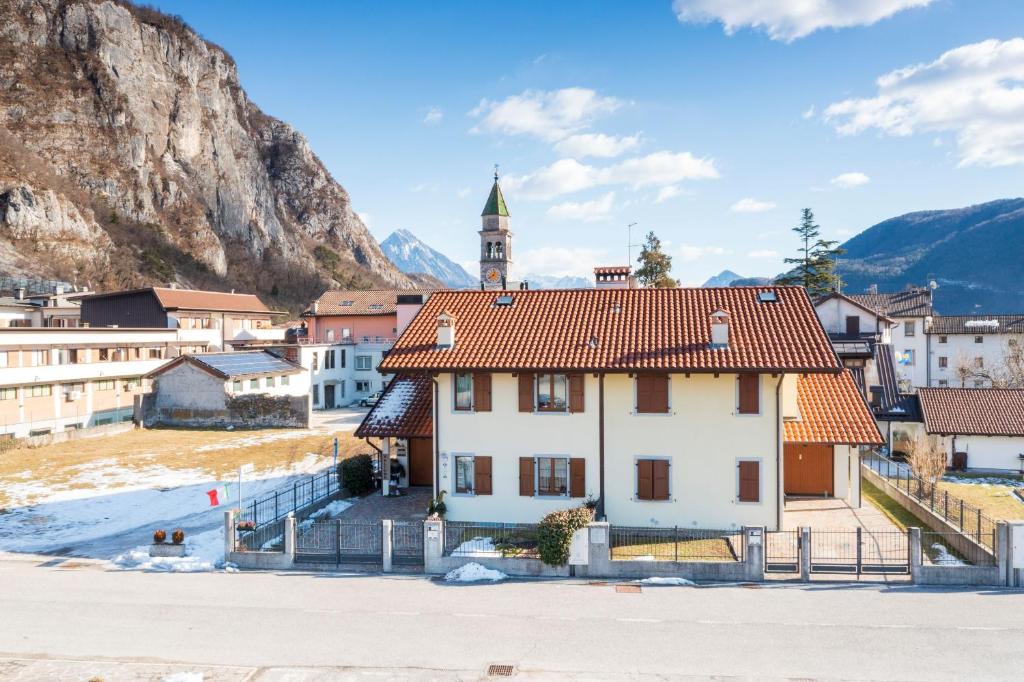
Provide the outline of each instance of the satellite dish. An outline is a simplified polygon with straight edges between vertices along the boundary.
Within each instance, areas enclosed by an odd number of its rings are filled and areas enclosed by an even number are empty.
[[[938,283],[934,280],[929,281],[929,287],[933,290],[937,289],[939,287]]]

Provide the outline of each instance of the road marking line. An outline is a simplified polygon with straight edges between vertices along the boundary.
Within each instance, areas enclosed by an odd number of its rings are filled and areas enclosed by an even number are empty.
[[[659,623],[664,621],[658,619],[636,618],[616,618],[617,621],[622,622],[647,623]]]
[[[481,614],[459,613],[453,613],[452,615],[456,617],[479,618],[498,618],[497,614]]]

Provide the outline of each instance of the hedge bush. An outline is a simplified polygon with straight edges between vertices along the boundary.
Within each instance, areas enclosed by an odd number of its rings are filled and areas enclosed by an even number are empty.
[[[582,507],[556,511],[549,514],[541,520],[538,530],[538,550],[540,558],[544,563],[553,566],[562,566],[568,562],[572,537],[576,530],[584,527],[592,521],[594,514],[593,509]]]
[[[348,490],[350,494],[358,496],[370,491],[374,488],[373,469],[373,463],[370,455],[362,454],[345,459],[338,464],[337,474],[340,486]]]

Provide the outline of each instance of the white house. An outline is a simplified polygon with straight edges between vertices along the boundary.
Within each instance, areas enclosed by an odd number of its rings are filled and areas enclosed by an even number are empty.
[[[988,469],[1019,472],[1024,471],[1024,389],[960,388],[923,388],[918,390],[924,433],[941,438],[944,447],[949,456],[950,465],[954,465],[954,455],[958,453],[966,457],[966,467],[973,469]],[[921,431],[910,428],[909,435],[916,436]]]
[[[847,296],[849,299],[892,320],[896,324],[891,330],[891,342],[902,393],[911,393],[915,387],[929,386],[929,337],[928,332],[934,313],[932,302],[932,290],[928,288],[912,288],[905,291],[892,293],[873,293]]]
[[[991,387],[991,376],[999,377],[1005,366],[1007,355],[1024,346],[1024,315],[971,315],[967,316],[935,316],[932,321],[930,332],[931,385],[939,387]]]
[[[195,426],[226,425],[239,426],[309,426],[309,373],[293,363],[263,351],[230,352],[184,355],[149,373],[147,377],[155,383],[144,410],[145,425],[157,424]]]
[[[448,518],[456,520],[535,522],[548,512],[592,500],[611,522],[624,525],[726,528],[753,525],[781,528],[787,493],[856,498],[856,445],[882,442],[864,402],[836,356],[803,289],[793,287],[695,289],[609,289],[546,291],[446,291],[433,294],[382,363],[382,370],[400,374],[396,381],[430,383],[433,415],[431,456],[434,490],[447,492]],[[390,453],[389,419],[400,423],[402,410],[393,405],[370,411],[361,434],[379,436]]]

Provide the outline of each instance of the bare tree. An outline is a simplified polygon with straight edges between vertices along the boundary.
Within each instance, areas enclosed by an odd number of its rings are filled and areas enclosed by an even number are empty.
[[[947,455],[939,437],[924,435],[908,443],[907,462],[911,470],[918,480],[918,495],[923,498],[932,495],[936,485],[945,473],[947,466]]]
[[[1011,338],[1004,342],[1002,356],[1000,360],[990,366],[978,366],[975,361],[958,354],[955,372],[963,387],[968,380],[982,381],[994,388],[1024,388],[1024,346],[1016,339]]]

